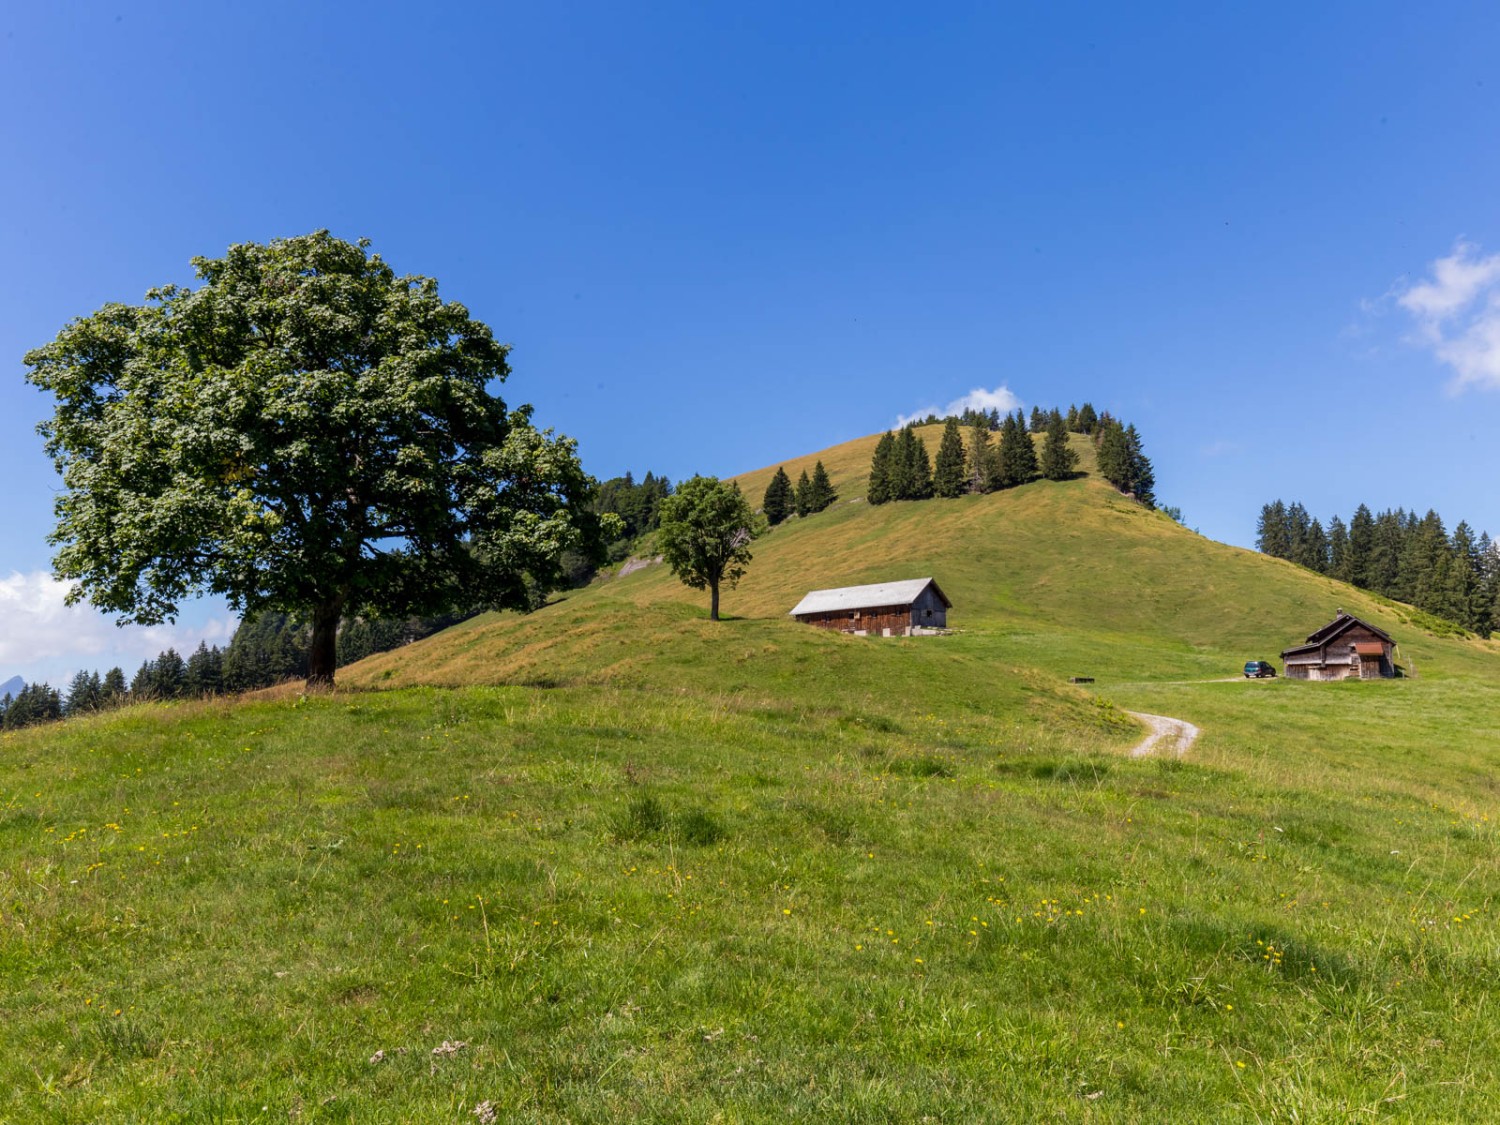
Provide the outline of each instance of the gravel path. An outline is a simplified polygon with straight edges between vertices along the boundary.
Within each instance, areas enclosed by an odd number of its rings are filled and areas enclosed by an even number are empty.
[[[1126,713],[1139,720],[1147,726],[1151,733],[1131,750],[1131,757],[1142,757],[1152,754],[1160,742],[1175,749],[1176,756],[1183,757],[1200,734],[1199,728],[1183,720],[1174,718],[1127,711]]]

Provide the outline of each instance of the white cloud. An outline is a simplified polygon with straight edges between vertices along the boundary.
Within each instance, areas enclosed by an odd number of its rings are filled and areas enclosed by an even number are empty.
[[[935,415],[942,417],[961,414],[970,409],[981,411],[999,410],[1003,414],[1013,411],[1022,405],[1021,400],[1003,384],[991,390],[978,388],[940,408],[934,405],[922,408],[910,414],[900,416],[896,423],[898,427]]]
[[[15,572],[0,581],[0,681],[17,674],[29,681],[48,681],[61,688],[76,669],[103,670],[119,664],[129,675],[139,663],[170,647],[187,656],[201,641],[222,645],[232,636],[237,621],[223,612],[194,624],[118,627],[108,616],[87,605],[67,606],[65,600],[70,584],[40,571],[26,574]]]
[[[1474,385],[1500,389],[1500,253],[1484,257],[1476,245],[1459,240],[1450,255],[1432,262],[1431,277],[1397,292],[1396,302],[1416,319],[1418,341],[1431,350],[1435,357],[1455,371],[1454,390]]]

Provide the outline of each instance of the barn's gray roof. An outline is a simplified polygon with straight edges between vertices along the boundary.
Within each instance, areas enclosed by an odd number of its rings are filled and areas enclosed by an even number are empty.
[[[945,606],[951,607],[951,603],[931,577],[814,591],[807,594],[789,614],[795,616],[822,613],[906,605],[912,604],[930,584]]]

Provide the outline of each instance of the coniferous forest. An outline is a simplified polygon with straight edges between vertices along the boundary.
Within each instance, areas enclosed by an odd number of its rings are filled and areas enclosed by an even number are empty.
[[[1154,472],[1138,431],[1087,403],[1067,410],[1033,408],[1029,421],[1021,409],[1007,415],[970,411],[943,419],[932,417],[881,436],[873,453],[867,498],[871,504],[990,492],[1023,485],[1038,479],[1067,480],[1075,475],[1078,455],[1067,444],[1070,432],[1087,436],[1095,445],[1099,474],[1112,485],[1148,507],[1155,507]],[[923,440],[916,432],[916,425],[945,424],[934,467]],[[1044,435],[1040,458],[1031,435]]]
[[[1487,637],[1500,627],[1500,549],[1486,532],[1476,536],[1469,523],[1461,521],[1449,534],[1439,514],[1430,509],[1424,517],[1398,508],[1374,514],[1362,503],[1347,523],[1335,514],[1326,527],[1300,503],[1286,504],[1279,500],[1263,506],[1258,520],[1256,546],[1262,552],[1413,606]]]

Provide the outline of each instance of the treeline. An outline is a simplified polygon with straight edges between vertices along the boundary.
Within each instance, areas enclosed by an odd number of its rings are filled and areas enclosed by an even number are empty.
[[[837,494],[822,462],[817,460],[811,477],[804,468],[795,486],[782,466],[778,468],[764,494],[762,510],[770,526],[776,526],[793,515],[804,517],[823,511],[837,501]]]
[[[105,673],[80,670],[63,693],[45,684],[27,684],[18,694],[0,699],[0,729],[14,729],[141,702],[199,698],[250,691],[306,677],[310,625],[286,614],[267,612],[241,622],[226,648],[202,644],[185,659],[172,647],[145,661],[129,680],[118,666]],[[340,624],[337,642],[337,665],[343,666],[373,654],[397,648],[459,622],[473,614],[466,612],[419,619],[374,620],[352,619]]]
[[[650,471],[638,482],[631,472],[599,483],[592,506],[596,514],[615,514],[621,522],[618,531],[606,544],[606,561],[610,564],[619,563],[633,553],[639,538],[659,528],[661,504],[673,493],[673,486],[667,476],[656,476]],[[562,561],[569,585],[575,588],[588,585],[599,569],[589,558],[576,552],[565,552]]]
[[[873,455],[867,496],[872,504],[937,497],[954,498],[970,493],[986,493],[1029,483],[1037,479],[1066,480],[1076,475],[1077,455],[1069,445],[1069,434],[1083,434],[1094,442],[1100,475],[1118,489],[1149,507],[1155,507],[1154,473],[1137,430],[1086,404],[1082,407],[1071,406],[1067,413],[1033,407],[1029,423],[1021,410],[1005,415],[998,424],[998,441],[989,416],[981,412],[972,415],[966,428],[958,415],[946,418],[935,461],[929,457],[924,439],[917,435],[915,422],[880,437]],[[1044,434],[1040,456],[1031,434]]]
[[[1400,508],[1374,514],[1362,503],[1347,523],[1335,514],[1326,527],[1299,503],[1288,505],[1279,500],[1263,506],[1257,525],[1257,548],[1264,553],[1291,561],[1312,570],[1411,605],[1487,637],[1500,627],[1500,549],[1486,532],[1476,536],[1468,523],[1461,521],[1449,535],[1440,516],[1430,509],[1423,517]]]

